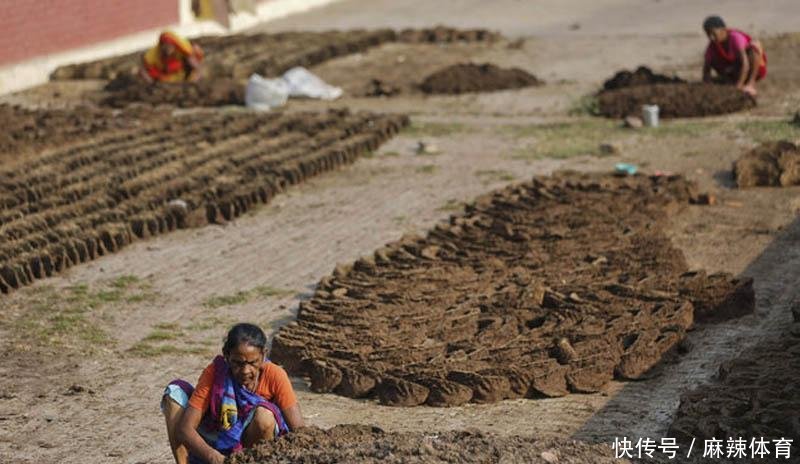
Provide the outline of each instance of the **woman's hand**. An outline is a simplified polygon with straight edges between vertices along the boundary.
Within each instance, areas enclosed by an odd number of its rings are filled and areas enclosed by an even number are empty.
[[[190,454],[200,457],[203,460],[212,464],[223,464],[226,457],[206,443],[196,430],[199,425],[202,418],[202,414],[199,410],[189,406],[185,410],[178,427],[179,438],[186,446]]]
[[[210,460],[209,461],[210,464],[224,464],[225,458],[225,456],[215,450],[216,456],[215,456]]]

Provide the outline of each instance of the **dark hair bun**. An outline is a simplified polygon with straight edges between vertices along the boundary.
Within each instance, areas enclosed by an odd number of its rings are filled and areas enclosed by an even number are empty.
[[[229,330],[222,349],[223,354],[227,355],[237,347],[243,344],[249,345],[257,348],[262,351],[266,351],[267,340],[263,331],[256,325],[248,323],[240,323],[235,325]]]

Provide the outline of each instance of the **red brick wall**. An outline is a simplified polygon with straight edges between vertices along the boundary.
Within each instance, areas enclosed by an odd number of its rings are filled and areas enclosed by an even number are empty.
[[[92,44],[148,29],[170,25],[179,22],[178,0],[0,0],[0,64],[7,64],[46,54]]]

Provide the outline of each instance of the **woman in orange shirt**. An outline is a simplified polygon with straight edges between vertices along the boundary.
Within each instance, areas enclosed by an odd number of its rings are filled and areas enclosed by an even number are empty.
[[[229,331],[222,351],[202,373],[196,387],[182,380],[174,380],[166,387],[161,406],[166,419],[168,438],[177,464],[207,463],[212,464],[223,463],[225,456],[251,446],[261,440],[270,440],[305,425],[294,391],[285,370],[266,359],[266,336],[260,328],[252,324],[239,323]]]

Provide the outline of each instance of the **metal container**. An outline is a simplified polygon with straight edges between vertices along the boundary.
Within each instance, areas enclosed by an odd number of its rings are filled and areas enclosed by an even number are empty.
[[[644,127],[658,127],[659,123],[659,107],[656,105],[642,105],[642,119]]]

